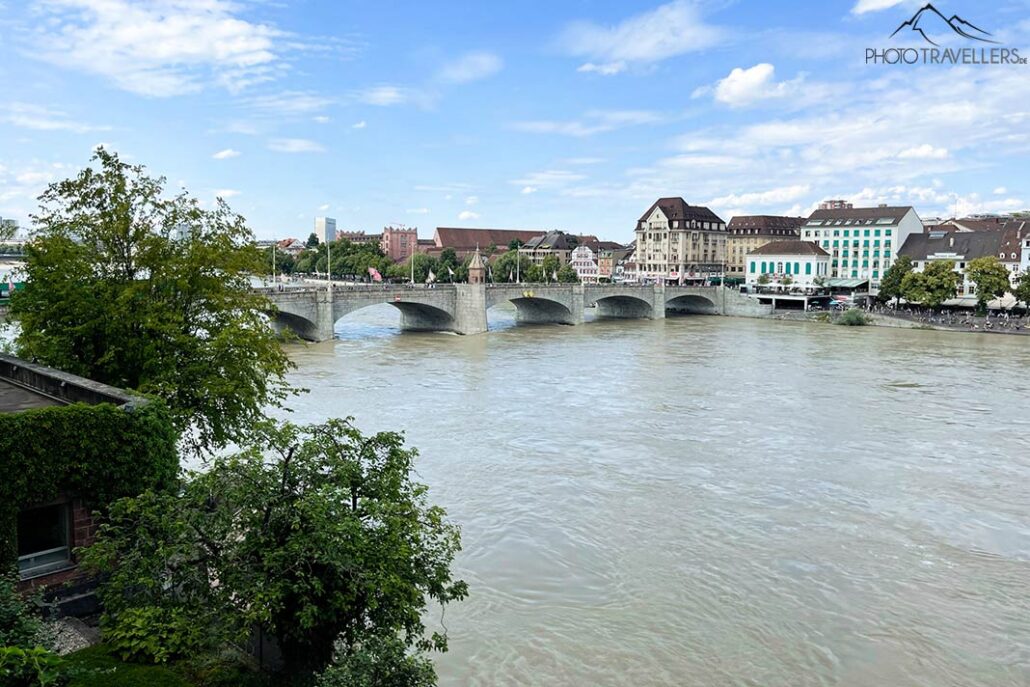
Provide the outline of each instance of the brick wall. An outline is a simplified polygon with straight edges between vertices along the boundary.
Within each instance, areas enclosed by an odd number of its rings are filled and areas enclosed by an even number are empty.
[[[34,590],[81,580],[84,576],[75,563],[75,549],[91,545],[96,535],[96,526],[89,507],[81,499],[75,498],[70,500],[70,546],[72,550],[72,563],[70,567],[48,574],[22,581],[19,586],[22,591]]]

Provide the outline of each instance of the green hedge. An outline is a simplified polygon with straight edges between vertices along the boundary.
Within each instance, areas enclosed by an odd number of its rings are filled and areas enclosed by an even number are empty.
[[[18,509],[54,499],[64,492],[83,499],[92,507],[102,509],[114,499],[138,494],[147,489],[162,489],[174,485],[178,472],[177,436],[164,405],[156,400],[131,408],[110,404],[57,406],[0,415],[0,564],[13,563],[16,551],[16,518]]]

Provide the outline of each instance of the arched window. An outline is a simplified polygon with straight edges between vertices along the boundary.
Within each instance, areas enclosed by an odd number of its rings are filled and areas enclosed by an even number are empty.
[[[783,263],[781,262],[776,264],[778,265],[777,266],[776,273],[782,274],[784,270]]]
[[[799,275],[800,273],[800,265],[797,261],[794,264],[794,274]]]
[[[789,275],[791,272],[791,265],[788,261],[785,266],[785,273]]]
[[[807,262],[805,266],[805,274],[807,275],[811,275],[812,271],[812,264],[811,262]]]
[[[756,264],[753,260],[750,264],[750,271],[752,274],[755,273],[756,269]]]

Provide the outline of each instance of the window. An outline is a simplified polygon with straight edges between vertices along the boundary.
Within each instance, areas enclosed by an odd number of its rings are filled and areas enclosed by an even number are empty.
[[[797,261],[794,264],[794,274],[799,276],[800,272],[800,265]]]
[[[805,266],[805,274],[807,275],[811,275],[812,271],[812,266],[811,262],[807,262]]]
[[[70,561],[69,530],[69,508],[67,502],[43,507],[23,510],[18,514],[17,537],[18,569],[22,577],[30,577],[66,567]]]
[[[753,260],[750,264],[750,271],[751,273],[755,273],[756,269],[756,264]]]
[[[778,262],[780,263],[777,263],[777,268],[776,273],[781,274],[784,272],[784,266],[782,262]]]
[[[843,236],[846,238],[850,236],[850,231],[846,229],[845,229],[843,233]]]
[[[787,262],[785,266],[786,268],[785,273],[789,275],[790,273],[791,275],[791,263]]]

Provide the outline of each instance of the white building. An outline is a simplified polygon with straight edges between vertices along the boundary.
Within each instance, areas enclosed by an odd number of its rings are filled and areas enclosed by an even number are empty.
[[[831,262],[829,253],[813,242],[798,240],[769,242],[747,254],[745,279],[748,286],[759,285],[761,280],[770,286],[783,285],[789,281],[789,287],[811,288],[818,285],[817,280],[824,280],[830,277]]]
[[[954,270],[963,276],[958,289],[957,297],[969,299],[976,295],[975,283],[969,279],[966,273],[968,263],[978,258],[995,257],[1008,270],[1011,284],[1015,286],[1021,269],[1030,268],[1027,257],[1026,235],[1020,223],[1009,228],[989,231],[932,230],[928,233],[909,236],[899,253],[912,259],[914,271],[921,272],[933,261],[948,260],[954,262]]]
[[[696,282],[723,275],[726,259],[727,231],[726,224],[707,207],[689,205],[680,197],[658,199],[638,221],[635,231],[635,262],[640,281]]]
[[[579,245],[570,253],[568,265],[575,271],[581,282],[588,283],[598,283],[599,279],[600,271],[598,262],[594,253],[588,246]]]
[[[801,239],[815,243],[830,254],[830,277],[869,280],[871,292],[878,291],[881,278],[897,257],[902,246],[910,235],[922,233],[923,224],[912,206],[895,207],[881,206],[874,208],[840,208],[815,210],[801,229]]]
[[[314,232],[320,243],[326,243],[335,241],[337,237],[336,220],[332,218],[324,217],[316,217],[314,221]]]

